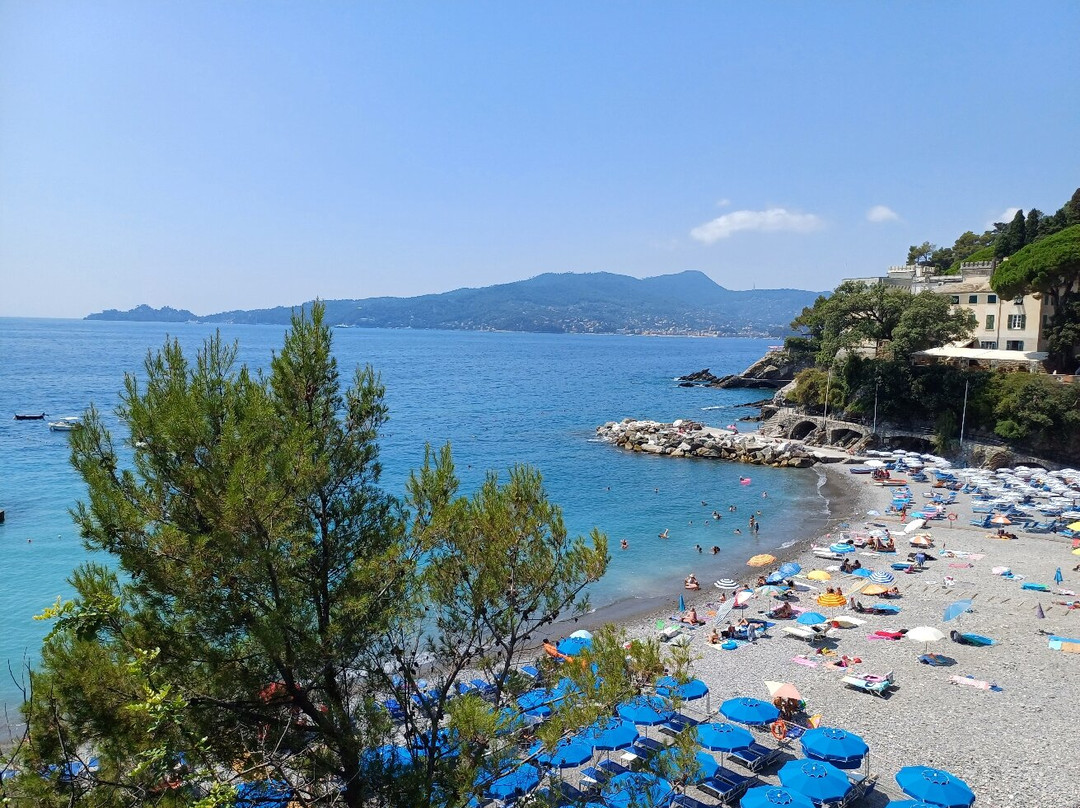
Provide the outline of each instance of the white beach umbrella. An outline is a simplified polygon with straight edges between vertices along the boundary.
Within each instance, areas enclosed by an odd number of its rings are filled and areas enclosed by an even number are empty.
[[[926,520],[918,517],[907,524],[904,529],[905,534],[910,534],[920,529],[926,524]]]
[[[873,572],[869,577],[869,580],[874,583],[883,584],[889,584],[894,582],[895,578],[890,572],[883,570]]]
[[[945,634],[936,628],[928,626],[919,626],[908,631],[905,636],[908,639],[918,642],[924,642],[924,651],[927,649],[930,642],[936,642],[944,640]]]
[[[865,461],[862,465],[872,468],[882,468],[887,464],[883,461],[878,459],[870,459]]]

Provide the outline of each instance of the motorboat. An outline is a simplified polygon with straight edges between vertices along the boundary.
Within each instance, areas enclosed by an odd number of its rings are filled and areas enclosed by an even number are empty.
[[[22,421],[25,420],[45,420],[45,413],[35,414],[22,414],[16,413],[14,416],[14,420]]]
[[[71,431],[81,426],[81,422],[78,416],[69,416],[60,419],[59,421],[51,422],[48,425],[51,431]]]

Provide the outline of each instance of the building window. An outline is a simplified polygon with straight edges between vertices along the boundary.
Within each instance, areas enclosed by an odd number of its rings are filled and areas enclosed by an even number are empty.
[[[951,302],[954,306],[955,305],[959,304],[960,300],[959,295],[952,295],[951,298]]]
[[[1019,351],[1024,351],[1024,342],[1020,340],[1010,340],[1006,342],[1006,350]]]
[[[1016,315],[1008,315],[1007,328],[1010,330],[1023,330],[1026,326],[1026,315],[1022,314]]]
[[[968,299],[968,303],[971,304],[977,304],[978,302],[978,295],[969,295]]]
[[[993,330],[995,325],[995,314],[987,314],[985,320],[985,330]]]
[[[987,302],[988,304],[992,304],[997,303],[997,296],[994,294],[989,294],[987,297]]]
[[[997,341],[980,341],[980,348],[986,350],[997,350]]]
[[[1013,299],[1013,303],[1016,305],[1023,305],[1023,295],[1018,295]]]

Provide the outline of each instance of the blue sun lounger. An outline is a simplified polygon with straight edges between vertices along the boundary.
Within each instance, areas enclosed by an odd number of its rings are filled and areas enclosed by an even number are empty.
[[[747,749],[727,754],[728,759],[733,760],[751,771],[756,773],[777,760],[781,753],[779,748],[770,748],[755,742]]]

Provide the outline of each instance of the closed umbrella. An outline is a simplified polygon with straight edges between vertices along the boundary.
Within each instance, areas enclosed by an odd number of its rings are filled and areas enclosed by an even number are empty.
[[[1063,582],[1063,577],[1062,572],[1060,566],[1055,570],[1054,579],[1055,583],[1059,584]]]
[[[754,556],[747,561],[747,565],[754,567],[758,567],[770,565],[776,561],[775,556],[768,554],[759,554]]]
[[[726,700],[720,707],[720,712],[730,720],[749,725],[761,725],[771,723],[779,717],[779,710],[770,703],[757,699],[744,697]]]
[[[872,583],[883,584],[890,584],[894,582],[895,578],[893,574],[885,570],[880,570],[872,573],[869,578]]]
[[[686,610],[686,607],[684,597],[681,593],[679,597],[678,610],[681,612]]]
[[[972,607],[973,603],[972,599],[963,599],[950,604],[945,609],[943,615],[943,622],[948,622],[958,617],[967,611]]]
[[[796,622],[803,625],[818,625],[827,622],[828,617],[816,612],[805,612],[796,617]]]
[[[895,778],[902,791],[910,796],[943,808],[969,808],[975,801],[975,794],[964,781],[946,771],[922,766],[908,766],[900,769]]]
[[[758,786],[747,790],[739,803],[742,808],[815,808],[814,802],[808,797],[801,793],[790,789],[773,786]]]
[[[868,745],[860,736],[835,727],[819,727],[805,731],[800,740],[804,753],[808,757],[829,761],[837,765],[858,765],[869,750]]]
[[[833,765],[824,761],[799,759],[789,761],[779,770],[779,777],[782,785],[795,790],[809,797],[815,802],[822,803],[842,800],[853,786],[845,773]]]

